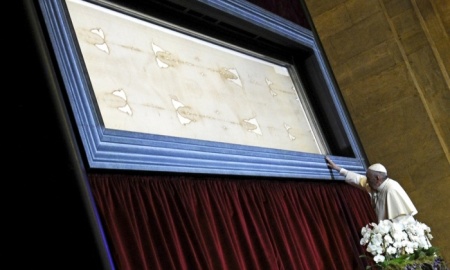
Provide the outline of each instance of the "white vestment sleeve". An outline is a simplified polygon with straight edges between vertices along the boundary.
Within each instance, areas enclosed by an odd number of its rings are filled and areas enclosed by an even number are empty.
[[[371,189],[367,182],[367,177],[363,175],[355,173],[347,170],[343,168],[338,172],[343,176],[345,176],[345,182],[361,189],[370,193],[371,193]]]

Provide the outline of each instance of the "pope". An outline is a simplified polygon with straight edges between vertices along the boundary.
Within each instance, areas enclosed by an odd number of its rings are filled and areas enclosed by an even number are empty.
[[[405,191],[398,182],[388,177],[387,170],[382,164],[378,163],[372,164],[366,171],[366,175],[362,175],[345,169],[337,165],[327,156],[325,158],[328,167],[339,172],[339,174],[345,177],[345,182],[368,192],[370,196],[372,205],[378,218],[378,221],[389,219],[396,222],[408,217],[413,216],[418,213],[418,211]]]

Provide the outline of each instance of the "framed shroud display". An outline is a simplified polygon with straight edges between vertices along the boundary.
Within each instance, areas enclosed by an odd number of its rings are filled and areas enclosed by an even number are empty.
[[[311,31],[246,2],[236,1],[164,1],[170,5],[162,6],[162,2],[150,1],[145,5],[132,6],[129,1],[104,1],[55,0],[40,1],[40,5],[65,92],[89,168],[171,172],[329,179],[341,177],[332,174],[325,164],[324,155],[335,155],[334,159],[347,168],[364,172],[363,156],[321,51]]]

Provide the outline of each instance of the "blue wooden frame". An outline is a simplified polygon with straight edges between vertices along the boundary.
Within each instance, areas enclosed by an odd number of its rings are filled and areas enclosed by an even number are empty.
[[[327,167],[323,155],[205,141],[108,129],[104,127],[96,106],[95,98],[89,89],[90,83],[81,60],[81,55],[71,26],[65,3],[61,0],[40,0],[40,6],[56,61],[56,65],[61,75],[62,80],[82,143],[89,168],[168,172],[259,176],[328,180],[343,178],[335,172],[331,172]],[[232,0],[198,0],[198,2],[265,29],[313,51],[318,61],[338,114],[335,118],[342,122],[355,157],[333,156],[334,160],[344,168],[364,173],[366,166],[363,153],[332,78],[332,74],[328,68],[323,54],[313,33],[308,30],[244,1]],[[89,1],[94,3],[106,1]]]

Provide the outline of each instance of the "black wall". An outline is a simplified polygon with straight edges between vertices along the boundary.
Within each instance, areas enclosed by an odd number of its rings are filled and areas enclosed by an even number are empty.
[[[3,182],[13,184],[11,188],[4,188],[3,192],[7,202],[5,206],[8,217],[2,219],[7,224],[11,224],[11,228],[5,230],[6,238],[12,242],[4,246],[13,256],[5,256],[10,263],[8,268],[17,269],[103,269],[94,232],[85,205],[86,193],[80,184],[79,169],[73,161],[73,152],[67,141],[67,135],[52,97],[45,70],[40,59],[33,32],[24,3],[31,0],[11,1],[14,6],[8,20],[13,20],[5,25],[2,39],[7,46],[2,57],[7,60],[4,88],[4,104],[8,105],[3,117],[6,123],[12,123],[3,127],[6,137],[4,148],[7,149],[6,163]],[[10,7],[4,10],[9,14]]]

